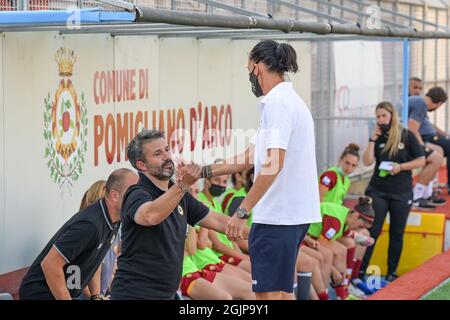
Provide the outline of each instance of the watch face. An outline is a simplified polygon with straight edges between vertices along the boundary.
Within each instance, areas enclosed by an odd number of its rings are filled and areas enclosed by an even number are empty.
[[[246,211],[243,209],[239,209],[238,208],[237,213],[238,218],[241,218],[242,219],[246,217]]]

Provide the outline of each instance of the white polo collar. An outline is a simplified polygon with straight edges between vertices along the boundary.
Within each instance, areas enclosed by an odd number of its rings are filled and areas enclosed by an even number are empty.
[[[103,214],[103,215],[108,225],[111,230],[114,230],[113,225],[112,227],[110,219],[106,212],[105,208],[102,203],[103,199],[100,200],[100,204]],[[105,205],[106,207],[106,202]]]
[[[293,86],[292,87],[292,82],[286,81],[284,81],[278,84],[269,91],[260,102],[259,104],[261,109],[268,103],[269,103],[272,98],[281,94],[287,91],[291,91]]]

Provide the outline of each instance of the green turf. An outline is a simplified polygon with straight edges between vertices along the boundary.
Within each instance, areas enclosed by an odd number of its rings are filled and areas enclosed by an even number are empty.
[[[450,279],[448,279],[443,283],[445,284],[441,285],[430,293],[423,297],[422,300],[450,300]]]

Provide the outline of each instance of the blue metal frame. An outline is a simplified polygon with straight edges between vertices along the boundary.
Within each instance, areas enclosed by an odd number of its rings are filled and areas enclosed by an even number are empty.
[[[65,25],[69,19],[73,19],[75,12],[68,10],[42,10],[38,11],[14,11],[0,12],[0,25],[27,25],[32,26],[58,24]],[[82,23],[96,24],[116,22],[126,23],[127,22],[132,23],[135,19],[135,14],[131,12],[119,11],[108,11],[97,8],[91,8],[87,9],[80,9],[78,13],[79,22]]]

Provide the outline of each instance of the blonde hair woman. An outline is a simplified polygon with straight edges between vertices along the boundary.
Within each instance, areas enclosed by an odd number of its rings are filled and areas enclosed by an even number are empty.
[[[369,143],[363,155],[363,164],[369,166],[375,163],[374,172],[366,192],[373,200],[372,205],[375,212],[375,220],[370,232],[371,237],[376,240],[381,231],[387,212],[390,212],[390,221],[388,259],[388,272],[386,280],[391,281],[397,278],[396,272],[402,249],[404,231],[413,200],[412,179],[412,170],[425,166],[425,156],[423,147],[412,132],[402,126],[395,108],[390,102],[382,102],[377,105],[376,110],[377,123],[374,131],[370,138]],[[363,275],[369,263],[374,246],[367,248],[361,268]]]
[[[85,193],[83,196],[80,206],[80,210],[84,209],[105,196],[106,188],[106,181],[104,180],[99,180],[92,184],[91,186]]]

